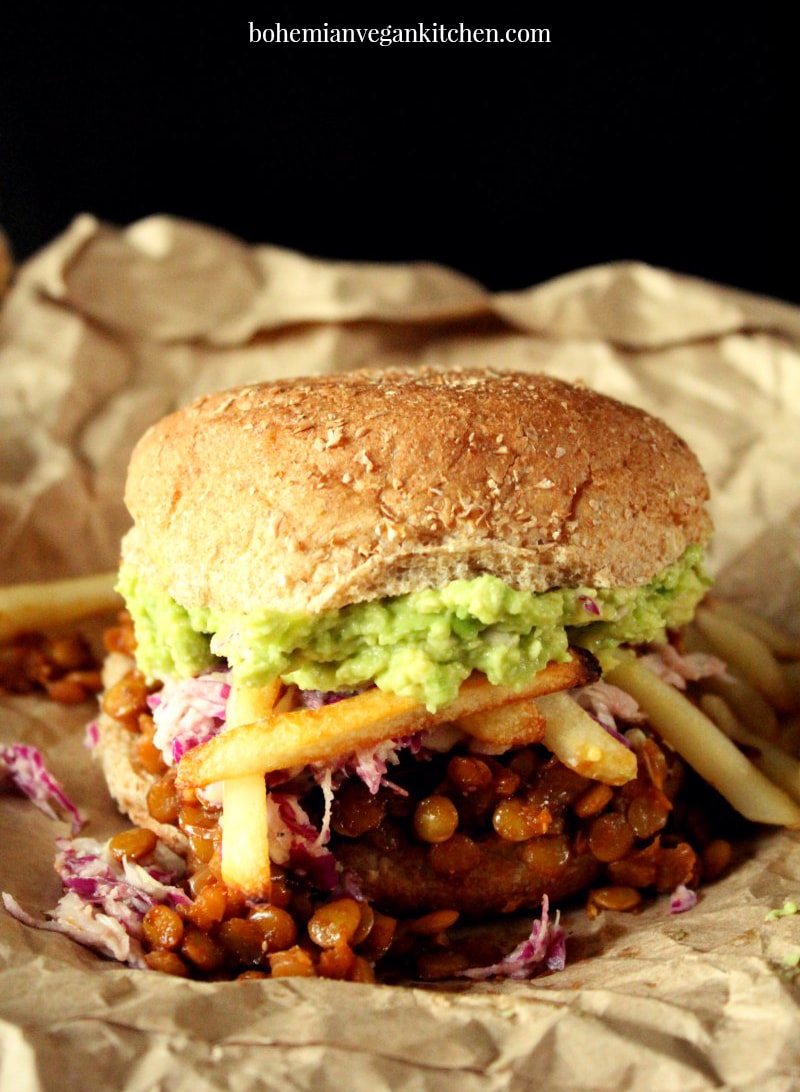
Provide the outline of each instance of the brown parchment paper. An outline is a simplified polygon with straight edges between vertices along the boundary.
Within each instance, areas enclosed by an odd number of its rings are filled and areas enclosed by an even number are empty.
[[[0,312],[0,566],[3,581],[37,580],[116,567],[119,536],[129,523],[120,497],[130,447],[149,422],[203,391],[262,378],[371,365],[425,363],[524,367],[578,379],[660,414],[699,452],[711,480],[717,534],[710,562],[722,589],[800,633],[800,309],[631,262],[586,269],[525,291],[493,295],[456,272],[430,265],[374,265],[321,261],[270,246],[250,247],[206,227],[165,217],[148,218],[122,231],[83,215],[58,239],[19,269]],[[753,840],[730,875],[705,889],[693,912],[672,917],[664,900],[635,916],[606,913],[590,924],[580,908],[566,913],[569,965],[564,972],[532,982],[408,988],[303,980],[194,983],[127,969],[98,958],[61,936],[28,929],[0,912],[0,1090],[55,1089],[483,1089],[791,1089],[800,1084],[800,1026],[797,988],[780,965],[800,948],[800,916],[765,922],[766,911],[800,895],[800,837],[778,830]],[[0,698],[0,741],[35,741],[89,820],[85,833],[102,838],[124,825],[106,799],[99,773],[81,740],[91,708],[64,709],[37,698]],[[0,886],[33,912],[52,906],[60,893],[52,868],[54,837],[67,832],[21,798],[0,790]]]

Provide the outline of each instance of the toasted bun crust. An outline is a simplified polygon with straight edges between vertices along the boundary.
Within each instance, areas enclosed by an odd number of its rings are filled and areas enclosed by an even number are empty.
[[[661,420],[582,387],[534,374],[419,370],[403,372],[365,371],[262,384],[207,396],[153,426],[138,443],[131,462],[125,499],[136,524],[124,541],[124,556],[149,581],[168,590],[183,605],[243,611],[266,609],[314,612],[492,572],[520,589],[539,591],[558,586],[626,586],[645,583],[710,532],[706,481],[695,455]]]
[[[135,752],[138,735],[102,712],[98,719],[99,739],[96,751],[102,766],[103,773],[110,792],[120,811],[129,817],[135,825],[153,830],[165,844],[175,852],[185,856],[188,846],[187,838],[177,826],[157,822],[150,814],[147,803],[147,794],[158,778],[144,770],[136,761]]]

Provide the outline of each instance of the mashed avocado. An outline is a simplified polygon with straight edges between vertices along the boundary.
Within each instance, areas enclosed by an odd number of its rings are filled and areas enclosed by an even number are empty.
[[[304,689],[345,691],[372,680],[383,689],[424,701],[432,711],[453,699],[462,681],[474,670],[483,671],[494,685],[521,685],[550,661],[567,661],[570,642],[598,651],[623,644],[663,640],[665,628],[686,624],[710,582],[704,572],[702,547],[694,546],[646,587],[555,589],[539,594],[516,590],[495,576],[485,575],[389,599],[360,603],[314,615],[271,612],[232,614],[205,608],[184,608],[164,591],[141,582],[133,566],[123,566],[118,586],[133,618],[138,643],[137,658],[140,668],[151,678],[194,675],[227,661],[240,685],[263,685],[277,676]]]

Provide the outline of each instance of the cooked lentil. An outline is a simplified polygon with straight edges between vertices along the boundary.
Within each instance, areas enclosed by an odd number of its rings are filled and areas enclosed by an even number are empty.
[[[137,862],[153,853],[158,843],[157,837],[151,829],[135,827],[118,833],[110,840],[109,849],[112,854],[118,861],[126,857]]]
[[[455,832],[459,821],[458,811],[452,800],[442,795],[433,795],[421,801],[414,812],[413,825],[416,836],[422,841],[428,843],[435,843],[444,842],[451,838]]]
[[[44,691],[49,698],[62,704],[77,704],[85,701],[102,689],[102,677],[97,659],[88,640],[78,632],[60,636],[48,636],[40,632],[22,632],[0,648],[0,689],[10,693],[25,694]]]

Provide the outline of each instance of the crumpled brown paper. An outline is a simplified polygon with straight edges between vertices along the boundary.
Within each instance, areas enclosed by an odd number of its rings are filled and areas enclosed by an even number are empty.
[[[630,262],[583,270],[522,292],[493,295],[456,272],[432,265],[369,265],[316,260],[272,246],[250,247],[209,228],[159,216],[119,231],[85,216],[20,269],[0,312],[0,558],[4,581],[35,580],[116,567],[119,537],[129,522],[120,498],[130,446],[149,422],[204,391],[263,378],[372,365],[427,363],[520,367],[575,378],[662,415],[698,451],[711,480],[717,534],[710,561],[722,589],[800,633],[800,309]],[[63,937],[31,930],[0,913],[0,1089],[300,1088],[573,1089],[791,1089],[800,1074],[798,991],[783,961],[800,951],[800,916],[765,922],[766,911],[800,895],[800,837],[779,830],[746,845],[732,874],[705,889],[695,910],[672,917],[663,899],[636,916],[606,913],[590,924],[580,908],[566,913],[569,961],[566,971],[533,982],[404,988],[305,980],[196,983],[130,970],[100,959]],[[37,742],[90,821],[85,833],[104,838],[120,825],[81,737],[90,709],[64,709],[37,698],[5,697],[0,702],[0,739]],[[60,888],[52,869],[53,838],[67,831],[9,792],[0,792],[0,886],[34,912],[54,905]]]

